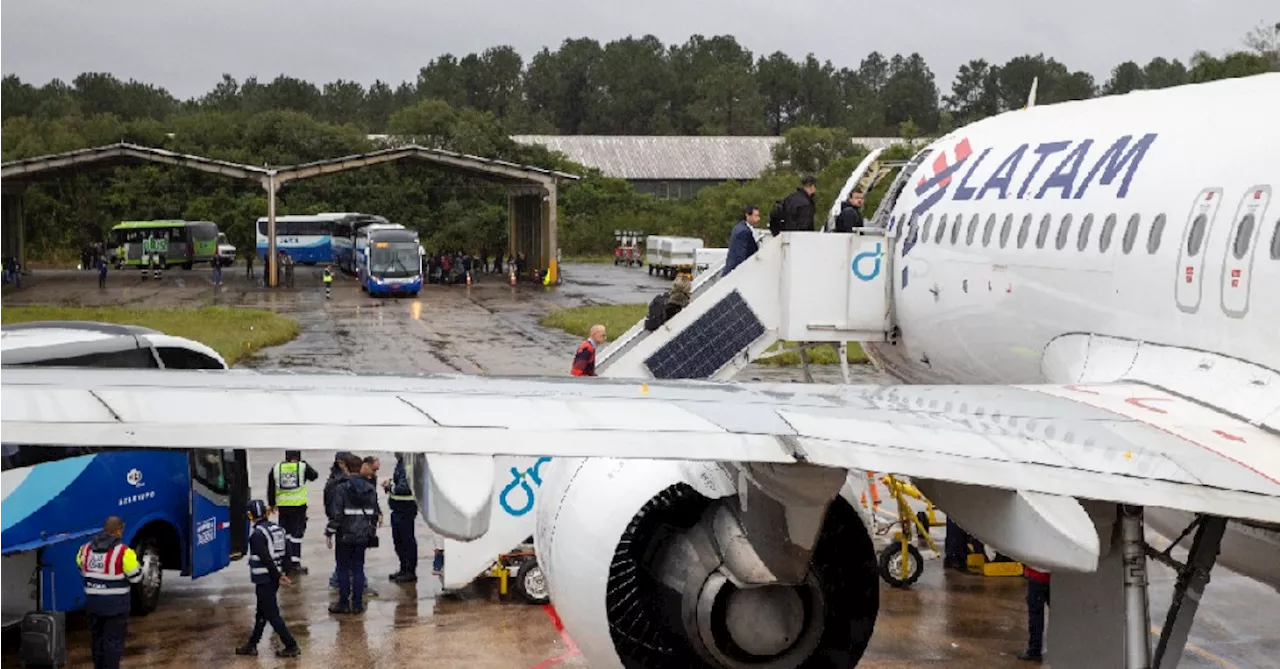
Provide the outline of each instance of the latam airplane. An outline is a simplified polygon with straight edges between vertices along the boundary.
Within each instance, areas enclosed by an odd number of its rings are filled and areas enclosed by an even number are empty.
[[[972,533],[1022,561],[1056,572],[1050,644],[1057,667],[1174,666],[1215,559],[1275,586],[1280,577],[1280,207],[1269,206],[1280,177],[1280,73],[1008,112],[955,131],[918,153],[884,215],[898,336],[867,348],[878,365],[910,386],[709,383],[696,381],[527,379],[6,368],[3,375],[3,440],[22,445],[278,449],[287,442],[340,451],[357,442],[431,455],[416,485],[432,527],[461,536],[475,533],[426,500],[466,497],[465,485],[430,476],[433,464],[463,461],[492,469],[491,455],[554,457],[541,471],[535,542],[559,615],[592,667],[852,667],[871,639],[879,604],[875,555],[864,517],[841,491],[850,469],[905,474]],[[1144,521],[1171,536],[1196,532],[1161,639],[1152,652],[1145,590]]]

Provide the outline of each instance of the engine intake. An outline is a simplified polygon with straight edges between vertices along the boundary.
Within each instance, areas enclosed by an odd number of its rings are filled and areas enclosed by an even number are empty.
[[[614,647],[625,667],[676,667],[730,669],[855,666],[864,653],[874,627],[879,605],[874,548],[857,512],[840,496],[830,505],[806,572],[793,582],[759,585],[734,583],[724,558],[734,547],[732,499],[708,500],[687,484],[678,483],[661,490],[637,512],[621,536],[609,572],[606,607]]]

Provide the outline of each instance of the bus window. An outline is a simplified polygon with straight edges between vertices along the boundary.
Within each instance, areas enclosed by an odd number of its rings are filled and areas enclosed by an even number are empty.
[[[42,360],[36,364],[53,367],[92,367],[115,368],[155,368],[160,367],[150,349],[146,348],[132,348],[124,350],[96,353],[67,358]]]
[[[35,466],[44,463],[58,461],[100,452],[100,448],[83,447],[39,446],[4,444],[3,451],[3,456],[0,460],[0,470],[7,471],[18,468]]]
[[[224,369],[223,365],[217,360],[197,351],[179,347],[157,347],[157,352],[165,367],[169,369]]]
[[[217,494],[227,494],[229,490],[222,451],[209,449],[198,449],[192,451],[191,457],[192,465],[192,477],[211,491]]]

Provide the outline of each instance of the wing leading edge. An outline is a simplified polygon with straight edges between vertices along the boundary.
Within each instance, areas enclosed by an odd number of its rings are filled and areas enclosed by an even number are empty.
[[[1280,523],[1280,435],[1149,386],[1134,384],[1062,386],[832,386],[799,384],[641,383],[625,381],[448,376],[415,377],[236,372],[6,368],[2,380],[3,442],[10,444],[62,446],[343,450],[353,443],[378,443],[397,451],[450,454],[667,459],[808,464],[886,472],[951,482],[1172,509]],[[1263,412],[1262,426],[1280,416],[1280,398]]]

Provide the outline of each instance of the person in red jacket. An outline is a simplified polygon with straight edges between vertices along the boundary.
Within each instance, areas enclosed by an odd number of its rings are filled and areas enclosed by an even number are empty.
[[[588,337],[578,348],[571,367],[571,375],[576,376],[596,376],[595,369],[596,351],[599,345],[603,344],[607,338],[605,325],[597,324],[592,326]]]
[[[1041,662],[1042,658],[1045,618],[1045,608],[1050,605],[1050,586],[1051,574],[1047,571],[1040,571],[1024,565],[1024,574],[1027,584],[1026,600],[1028,609],[1028,643],[1027,650],[1016,655],[1019,660]]]

